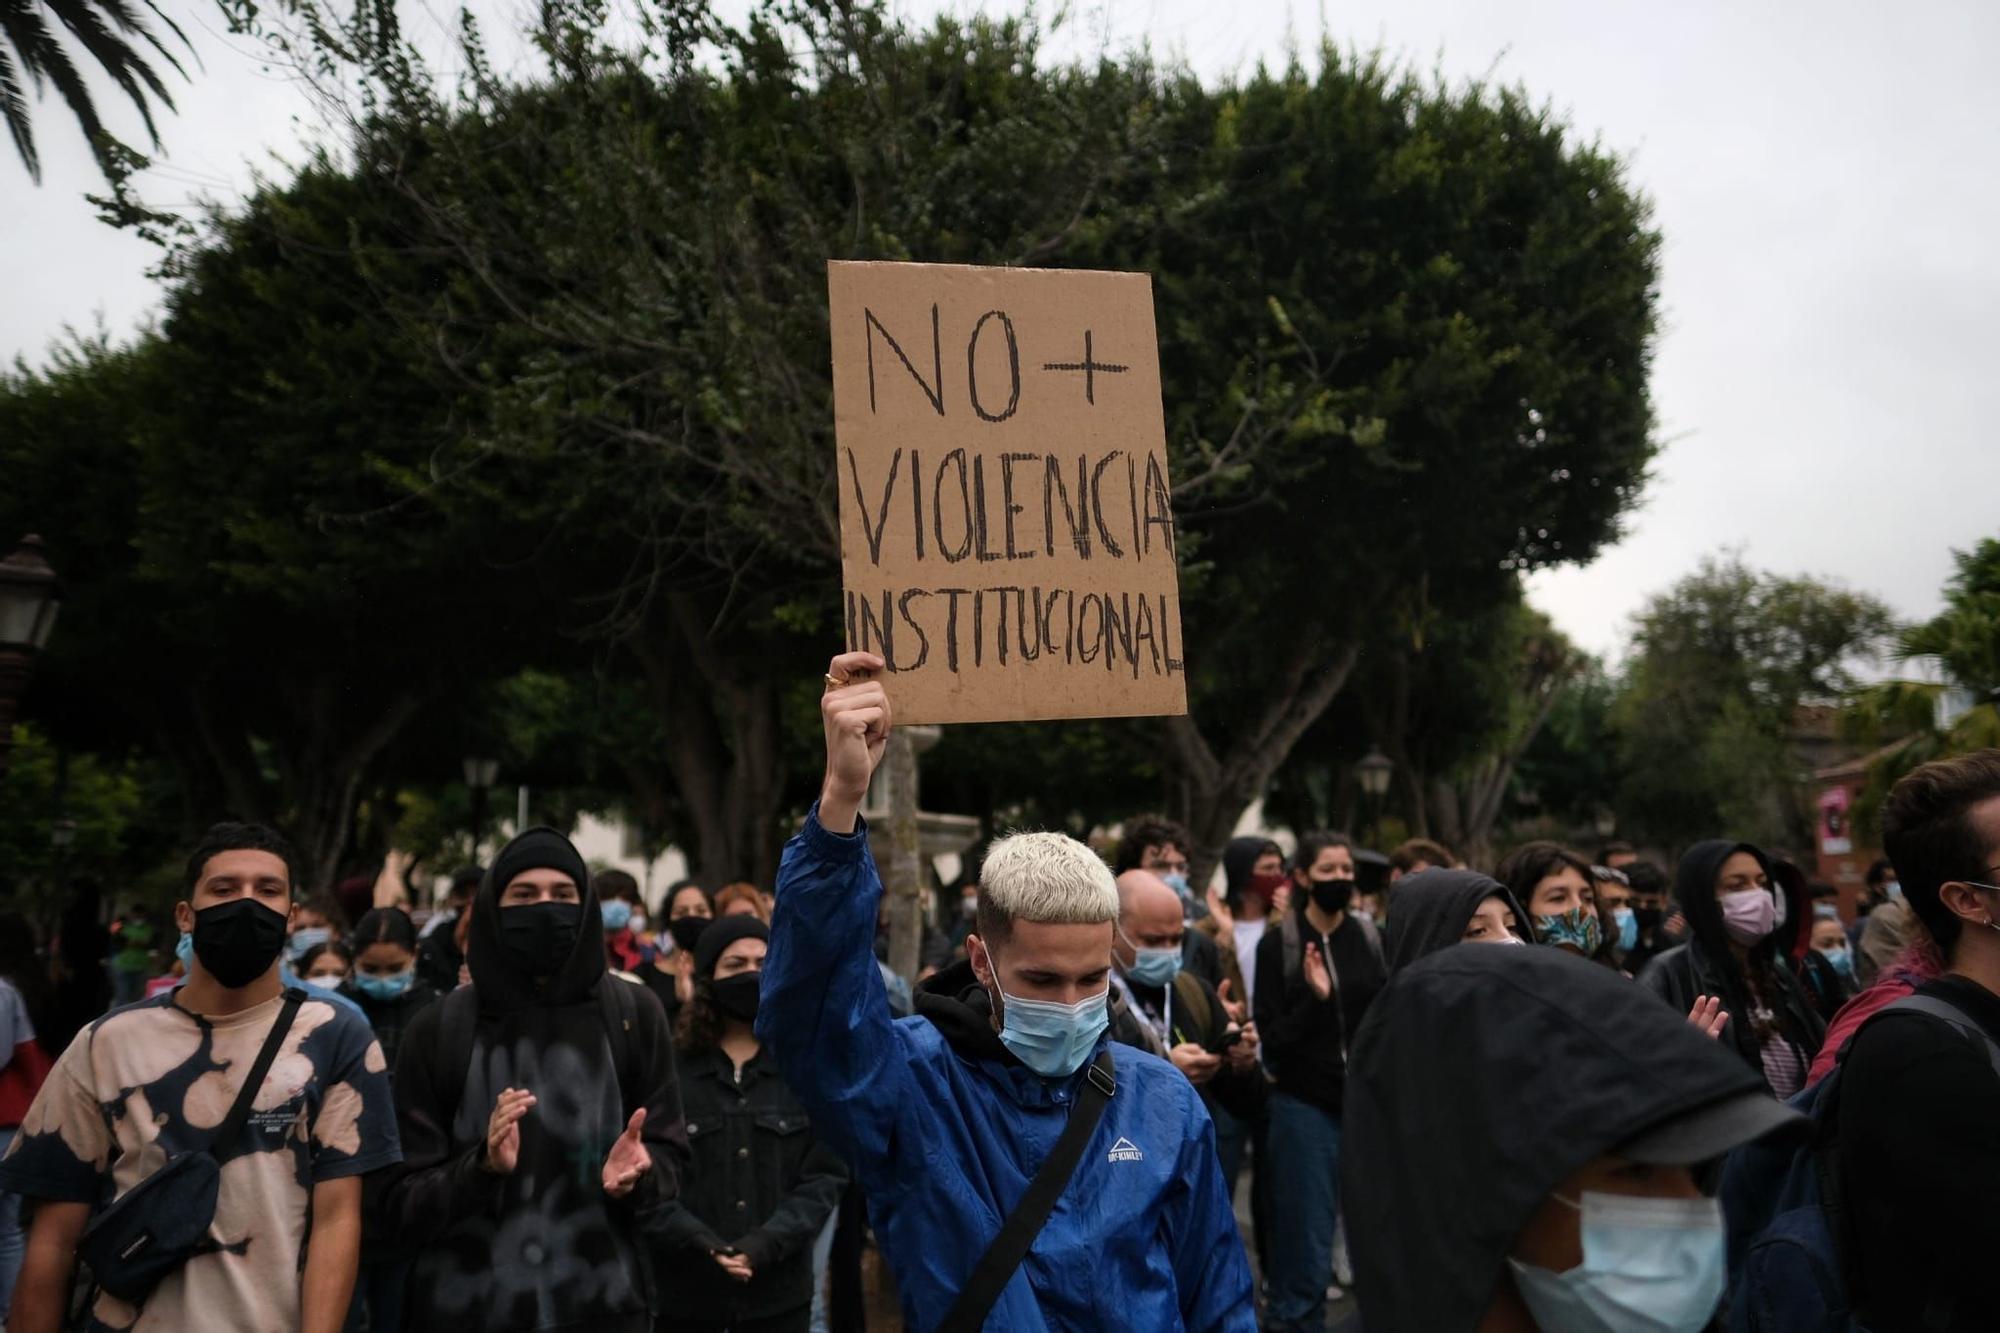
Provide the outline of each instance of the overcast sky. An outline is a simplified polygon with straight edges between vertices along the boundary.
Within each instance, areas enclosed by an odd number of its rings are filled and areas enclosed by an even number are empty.
[[[1538,575],[1533,598],[1589,649],[1616,654],[1642,598],[1693,568],[1705,553],[1737,546],[1756,567],[1828,576],[1876,593],[1912,619],[1935,611],[1952,550],[2000,533],[2000,381],[1992,323],[2000,304],[2000,79],[2000,6],[1989,3],[1784,3],[1779,0],[1402,0],[1291,6],[1271,0],[1085,0],[1054,47],[1087,53],[1144,41],[1212,76],[1243,70],[1328,32],[1345,47],[1382,48],[1457,79],[1492,74],[1553,103],[1575,127],[1625,158],[1664,235],[1663,325],[1652,386],[1665,449],[1627,539],[1587,568]],[[0,273],[0,356],[39,362],[66,325],[128,335],[158,304],[148,246],[99,224],[82,194],[101,185],[61,104],[45,98],[36,109],[45,183],[33,188],[4,143],[0,163],[8,242]],[[162,125],[165,150],[144,191],[153,202],[185,206],[196,194],[229,199],[320,128],[297,84],[227,37],[198,0],[168,5],[191,28],[203,63]],[[1015,3],[905,3],[904,13],[1019,10]],[[421,32],[435,4],[405,20]]]

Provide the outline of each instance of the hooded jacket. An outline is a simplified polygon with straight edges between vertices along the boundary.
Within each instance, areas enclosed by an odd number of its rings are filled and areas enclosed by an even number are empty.
[[[1700,995],[1721,996],[1730,1018],[1719,1039],[1732,1048],[1755,1070],[1762,1071],[1760,1041],[1750,1020],[1750,992],[1730,945],[1715,887],[1722,865],[1737,851],[1750,853],[1770,873],[1771,862],[1757,846],[1725,840],[1710,840],[1695,844],[1684,854],[1677,871],[1675,898],[1688,922],[1692,938],[1649,959],[1638,975],[1637,982],[1665,1000],[1678,1014],[1686,1015]],[[1785,895],[1786,920],[1751,951],[1753,959],[1762,961],[1769,992],[1764,997],[1784,1035],[1797,1045],[1809,1065],[1824,1040],[1825,1024],[1791,967],[1791,950],[1802,932],[1809,936],[1812,914],[1801,883],[1791,892],[1792,876],[1773,875],[1774,892]]]
[[[988,997],[964,964],[933,977],[918,991],[916,1016],[894,1020],[871,947],[882,889],[862,826],[848,836],[821,827],[815,810],[784,851],[756,1029],[819,1130],[848,1162],[867,1197],[871,1221],[896,1279],[908,1328],[935,1329],[1062,1133],[1086,1072],[1045,1080],[1016,1059],[995,1033]],[[1163,1059],[1100,1039],[1114,1061],[1116,1090],[1059,1201],[993,1308],[986,1327],[1024,1333],[1046,1330],[1254,1330],[1255,1315],[1248,1265],[1218,1163],[1212,1122],[1186,1078]]]
[[[1636,1135],[1722,1099],[1762,1090],[1760,1077],[1618,973],[1559,950],[1468,945],[1444,949],[1401,969],[1369,1011],[1355,1042],[1343,1128],[1341,1194],[1362,1322],[1371,1331],[1474,1329],[1493,1297],[1513,1242],[1536,1208],[1559,1182]]]
[[[1524,931],[1528,916],[1510,890],[1492,877],[1469,870],[1433,868],[1405,877],[1393,887],[1391,915],[1386,938],[1386,959],[1391,975],[1423,957],[1459,943],[1479,906],[1489,897],[1499,897]]]
[[[523,971],[501,941],[498,871],[515,863],[523,840],[561,836],[540,828],[515,838],[495,861],[476,898],[467,951],[478,1010],[471,1059],[456,1106],[445,1104],[453,1080],[442,1038],[449,998],[424,1008],[406,1032],[395,1081],[399,1125],[406,1140],[405,1162],[380,1185],[380,1205],[414,1259],[407,1323],[415,1329],[590,1330],[642,1333],[651,1328],[651,1262],[641,1238],[660,1232],[688,1155],[667,1025],[659,1004],[643,987],[633,986],[635,1029],[627,1036],[629,1086],[620,1087],[601,986],[630,984],[608,978],[598,899],[583,875],[578,937],[554,976],[540,983]],[[509,1176],[482,1167],[489,1116],[501,1091],[511,1087],[535,1092],[539,1102],[521,1122],[519,1161]],[[648,1111],[642,1134],[654,1164],[629,1196],[614,1200],[603,1192],[600,1166],[635,1109]]]

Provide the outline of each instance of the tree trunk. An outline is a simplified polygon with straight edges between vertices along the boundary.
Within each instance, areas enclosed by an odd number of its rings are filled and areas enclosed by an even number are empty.
[[[710,889],[744,876],[766,889],[774,884],[783,840],[778,820],[784,797],[777,684],[767,675],[727,659],[716,647],[710,621],[687,593],[666,596],[666,614],[649,621],[632,643],[672,739],[665,761],[687,812],[694,875]]]
[[[1244,811],[1259,798],[1302,735],[1321,717],[1349,678],[1359,654],[1359,642],[1339,643],[1328,658],[1309,645],[1295,647],[1266,705],[1247,725],[1235,731],[1225,754],[1218,755],[1190,715],[1163,719],[1166,736],[1182,769],[1186,804],[1174,813],[1189,830],[1195,845],[1190,851],[1191,883],[1206,884]]]
[[[921,957],[923,876],[918,811],[918,763],[914,739],[908,728],[893,729],[884,760],[888,816],[886,833],[889,846],[884,887],[889,919],[889,967],[914,985]]]

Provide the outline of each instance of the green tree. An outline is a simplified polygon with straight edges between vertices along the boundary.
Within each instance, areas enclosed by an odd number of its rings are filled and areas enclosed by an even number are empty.
[[[1782,845],[1805,846],[1810,833],[1800,766],[1791,744],[1802,705],[1835,702],[1856,685],[1858,671],[1896,627],[1888,609],[1879,599],[1819,580],[1752,571],[1733,554],[1705,559],[1697,571],[1650,600],[1639,613],[1626,685],[1615,708],[1623,773],[1619,812],[1633,823],[1632,833],[1667,846],[1724,834]]]
[[[2000,745],[2000,539],[1987,538],[1971,551],[1954,552],[1955,571],[1944,588],[1945,608],[1930,619],[1898,633],[1892,655],[1898,663],[1933,662],[1943,680],[1888,680],[1854,691],[1848,698],[1843,720],[1849,735],[1884,749],[1872,765],[1856,818],[1871,823],[1882,797],[1898,778],[1925,761]]]

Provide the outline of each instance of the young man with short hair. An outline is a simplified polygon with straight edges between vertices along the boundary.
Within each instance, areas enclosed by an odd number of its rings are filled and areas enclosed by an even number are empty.
[[[924,983],[915,1017],[893,1022],[871,948],[881,888],[858,811],[888,740],[891,717],[879,656],[849,652],[833,659],[822,704],[828,764],[819,802],[785,852],[756,1028],[819,1129],[856,1171],[912,1329],[938,1329],[1076,1114],[1102,1114],[1023,1257],[997,1276],[985,1328],[1250,1330],[1256,1327],[1248,1266],[1221,1178],[1210,1120],[1189,1081],[1164,1060],[1106,1040],[1107,996],[1118,895],[1109,870],[1088,848],[1060,834],[1021,834],[995,842],[982,867],[968,959]]]
[[[1970,1033],[1930,1014],[1888,1011],[1870,1020],[1853,1039],[1842,1065],[1836,1161],[1847,1206],[1859,1290],[1850,1293],[1869,1327],[1887,1333],[1991,1329],[1995,1318],[1990,1265],[2000,1246],[2000,1079],[1990,1043],[2000,1043],[2000,748],[1925,764],[1895,783],[1882,808],[1884,844],[1899,874],[1904,899],[1938,945],[1947,970],[1914,993],[1954,1006],[1971,1023]]]
[[[252,823],[211,827],[189,861],[176,922],[193,940],[194,962],[185,986],[111,1013],[80,1033],[52,1070],[0,1171],[0,1186],[37,1202],[9,1326],[16,1333],[51,1333],[65,1325],[77,1247],[97,1201],[131,1191],[171,1159],[205,1148],[221,1163],[220,1190],[207,1248],[170,1273],[138,1307],[102,1292],[92,1308],[88,1329],[258,1328],[333,1333],[344,1323],[361,1248],[362,1175],[401,1158],[384,1058],[365,1019],[320,997],[302,997],[240,1131],[229,1142],[211,1144],[286,1005],[279,964],[294,906],[296,854],[279,834]]]

